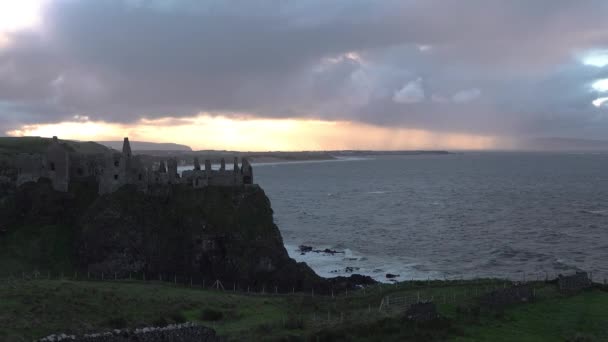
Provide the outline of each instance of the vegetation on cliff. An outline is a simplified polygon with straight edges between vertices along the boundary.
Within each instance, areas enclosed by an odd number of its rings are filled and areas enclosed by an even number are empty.
[[[596,289],[573,296],[565,296],[557,292],[554,285],[542,282],[534,283],[538,299],[532,302],[513,305],[500,312],[479,314],[462,312],[459,308],[469,305],[475,300],[465,294],[474,294],[492,281],[436,282],[407,282],[394,285],[373,285],[362,291],[336,296],[311,296],[302,292],[294,295],[254,294],[214,290],[156,281],[97,281],[45,280],[43,275],[37,279],[22,279],[20,274],[13,278],[2,278],[0,289],[0,341],[28,341],[58,332],[73,333],[96,332],[114,329],[162,325],[192,321],[214,328],[222,336],[241,341],[273,340],[280,341],[476,341],[602,341],[608,339],[608,292]],[[378,305],[385,297],[435,298],[442,320],[418,324],[407,320],[401,310],[379,312]],[[442,301],[445,294],[456,294],[455,300]]]
[[[70,273],[74,271],[111,274],[123,277],[129,274],[140,274],[162,279],[191,279],[196,282],[220,282],[234,286],[256,288],[279,288],[283,291],[315,288],[318,293],[330,293],[333,289],[352,288],[358,283],[373,283],[370,278],[359,276],[326,280],[319,277],[305,264],[296,262],[287,255],[278,227],[274,223],[270,202],[262,189],[257,186],[191,188],[183,185],[159,186],[144,194],[129,185],[112,194],[97,196],[95,182],[74,182],[67,193],[54,192],[49,181],[42,178],[39,182],[25,184],[12,194],[6,194],[0,203],[0,248],[0,275],[33,270]]]

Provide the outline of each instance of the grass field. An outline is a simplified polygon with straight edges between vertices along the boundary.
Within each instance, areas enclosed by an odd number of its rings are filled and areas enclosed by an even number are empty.
[[[0,282],[0,341],[29,341],[57,332],[78,333],[120,328],[170,324],[176,322],[193,321],[215,328],[219,334],[234,340],[337,340],[386,341],[427,340],[482,341],[608,341],[608,293],[596,289],[575,296],[565,297],[558,293],[551,284],[535,283],[538,298],[534,303],[516,305],[499,314],[485,313],[474,319],[457,313],[456,307],[471,302],[476,295],[502,285],[502,282],[409,282],[396,285],[381,285],[332,298],[304,294],[288,295],[255,295],[189,287],[160,282],[116,281],[25,280],[13,278]],[[379,312],[379,303],[388,296],[394,298],[434,298],[444,319],[429,326],[407,322],[399,309]]]

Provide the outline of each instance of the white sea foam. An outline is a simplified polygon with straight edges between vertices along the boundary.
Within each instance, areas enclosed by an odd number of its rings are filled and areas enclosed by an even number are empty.
[[[299,262],[304,262],[310,266],[319,276],[327,278],[342,276],[348,277],[353,274],[359,274],[369,276],[380,282],[392,282],[385,276],[388,274],[399,275],[394,280],[398,281],[427,279],[431,273],[415,270],[421,264],[414,262],[401,262],[398,260],[388,260],[372,256],[364,256],[347,248],[343,250],[337,250],[332,246],[314,246],[314,251],[321,251],[326,249],[335,250],[342,253],[336,253],[310,252],[302,253],[297,245],[286,245],[289,256]],[[433,274],[430,278],[434,279],[443,278],[442,274]]]

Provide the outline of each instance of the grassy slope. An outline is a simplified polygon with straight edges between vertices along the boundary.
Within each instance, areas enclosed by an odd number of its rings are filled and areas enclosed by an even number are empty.
[[[0,137],[0,154],[4,153],[8,154],[19,153],[44,153],[53,139],[48,138],[34,137]],[[61,142],[64,142],[76,152],[85,153],[104,153],[110,151],[107,147],[93,142],[80,142],[61,140]]]
[[[532,305],[522,306],[509,310],[506,314],[504,320],[496,321],[486,321],[479,325],[467,327],[465,331],[472,336],[458,339],[457,341],[559,341],[565,338],[586,337],[594,341],[608,341],[608,293],[596,291],[583,293],[577,296],[565,298],[556,297],[539,302]]]
[[[26,341],[56,332],[77,332],[171,323],[187,320],[200,322],[217,329],[220,334],[241,340],[254,340],[292,336],[319,336],[321,340],[361,340],[394,341],[413,340],[431,337],[461,341],[558,341],[584,333],[598,341],[608,340],[608,293],[596,290],[571,297],[562,297],[549,286],[539,284],[543,299],[532,304],[515,306],[507,310],[501,318],[486,314],[479,322],[470,322],[455,314],[455,304],[442,304],[442,294],[457,294],[459,303],[466,302],[480,286],[473,283],[455,285],[437,282],[430,284],[403,284],[396,287],[384,285],[368,290],[366,294],[339,298],[292,296],[250,296],[234,293],[185,288],[168,283],[150,282],[100,282],[48,280],[39,279],[34,281],[13,280],[0,282],[0,341]],[[420,291],[422,297],[435,296],[442,314],[453,321],[437,327],[417,327],[396,316],[380,315],[376,309],[381,297],[407,295],[414,299]],[[333,317],[339,317],[341,312],[347,312],[346,323],[327,328],[315,326],[311,320],[313,314],[325,318],[328,312]],[[224,318],[216,322],[204,321],[200,312],[205,309],[222,312]]]

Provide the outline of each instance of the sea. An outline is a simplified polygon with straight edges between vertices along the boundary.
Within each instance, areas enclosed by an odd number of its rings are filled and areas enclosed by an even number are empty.
[[[571,274],[577,271],[590,271],[596,282],[608,277],[608,153],[528,153],[469,152],[444,155],[372,156],[324,161],[263,164],[254,165],[255,182],[262,187],[271,200],[276,224],[279,228],[290,256],[298,261],[305,262],[323,277],[346,276],[354,273],[368,275],[380,281],[435,279],[467,279],[483,277],[498,277],[516,280],[552,278],[559,274]],[[318,252],[302,253],[298,248],[303,245],[311,247]],[[338,253],[325,253],[325,248]],[[398,276],[389,280],[387,274]]]

